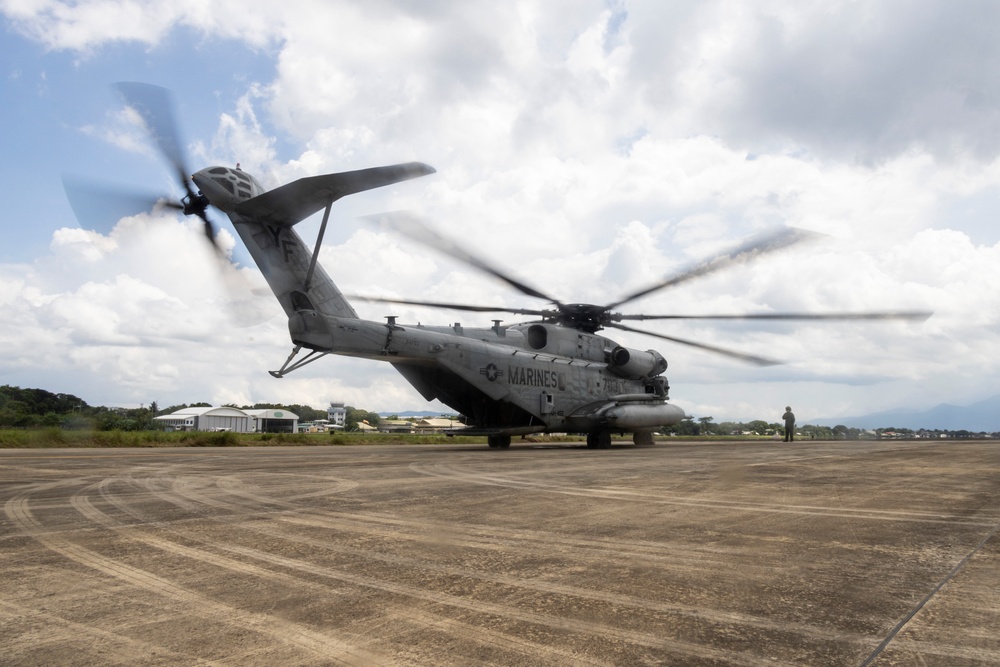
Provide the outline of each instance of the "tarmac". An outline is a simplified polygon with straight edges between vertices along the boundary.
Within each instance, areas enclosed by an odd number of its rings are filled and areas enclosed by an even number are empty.
[[[509,450],[453,445],[437,446],[0,450],[0,664],[7,665],[834,665],[1000,665],[1000,442],[979,440],[830,442],[680,442],[664,439],[651,448],[616,443],[609,451],[515,441]]]

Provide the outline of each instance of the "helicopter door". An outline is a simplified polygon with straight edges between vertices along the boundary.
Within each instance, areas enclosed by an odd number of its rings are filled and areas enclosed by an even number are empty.
[[[539,410],[541,415],[548,415],[554,410],[554,396],[545,391],[540,394],[540,406]]]

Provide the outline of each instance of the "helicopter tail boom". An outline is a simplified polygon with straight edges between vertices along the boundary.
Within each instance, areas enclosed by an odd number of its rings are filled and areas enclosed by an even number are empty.
[[[411,162],[402,164],[304,178],[244,200],[218,207],[228,213],[236,230],[289,318],[290,330],[296,343],[313,348],[315,340],[326,340],[329,333],[318,314],[344,318],[357,318],[357,314],[317,261],[332,204],[344,196],[434,173],[435,169],[423,163]],[[298,223],[325,208],[322,227],[311,251],[292,227]],[[211,180],[200,172],[195,179],[198,185],[211,186]]]

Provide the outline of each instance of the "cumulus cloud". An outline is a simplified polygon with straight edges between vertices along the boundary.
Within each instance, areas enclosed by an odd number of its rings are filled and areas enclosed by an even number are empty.
[[[198,162],[242,165],[270,186],[305,176],[417,159],[436,166],[438,175],[338,201],[321,260],[346,292],[524,307],[542,305],[436,254],[358,221],[358,216],[399,208],[417,208],[439,228],[526,281],[561,300],[606,303],[773,228],[790,225],[821,232],[826,240],[628,303],[628,312],[725,313],[748,311],[930,309],[938,313],[926,323],[776,324],[681,322],[645,325],[662,333],[787,360],[787,366],[761,370],[633,334],[620,335],[632,347],[661,349],[670,359],[674,396],[692,412],[750,418],[801,395],[799,415],[866,411],[988,393],[996,365],[998,235],[983,223],[973,237],[960,217],[971,201],[986,201],[1000,174],[1000,49],[984,30],[998,10],[988,3],[957,9],[950,4],[733,2],[413,3],[400,2],[178,3],[163,6],[134,1],[78,3],[5,1],[1,7],[17,29],[51,49],[90,54],[110,43],[140,41],[155,59],[157,44],[177,26],[273,52],[273,70],[215,109],[215,134],[195,138],[190,152]],[[9,363],[22,365],[27,337],[68,348],[57,357],[68,368],[117,378],[128,390],[186,388],[211,400],[244,402],[279,391],[253,374],[279,364],[289,344],[280,317],[241,333],[220,322],[217,305],[225,298],[194,227],[154,216],[126,217],[108,234],[66,227],[55,234],[48,254],[23,267],[5,267],[0,299],[18,314],[0,332],[15,348]],[[421,399],[384,364],[331,358],[282,381],[282,399],[314,404],[319,396],[391,409],[417,406]],[[130,150],[140,147],[127,114],[117,110],[87,128],[87,133]],[[445,324],[452,315],[398,307],[400,319]],[[382,305],[359,304],[358,311],[376,320],[389,313]],[[311,219],[298,227],[310,244],[319,222]],[[208,362],[212,378],[191,379]],[[233,236],[222,236],[246,262]]]
[[[700,34],[707,70],[717,76],[702,102],[709,123],[723,135],[746,146],[767,149],[803,146],[818,156],[878,162],[915,149],[945,159],[966,156],[993,162],[1000,151],[1000,85],[993,74],[1000,65],[1000,48],[988,27],[996,22],[1000,8],[991,3],[974,3],[958,8],[948,3],[881,2],[876,5],[850,2],[825,3],[822,9],[805,3],[765,2],[748,6],[741,3],[721,3],[716,7],[717,27]],[[735,11],[740,20],[726,20],[720,12]]]
[[[269,318],[250,327],[236,327],[227,313],[229,294],[221,287],[219,273],[198,229],[171,218],[148,218],[125,219],[106,236],[86,229],[61,229],[55,234],[51,253],[28,266],[4,266],[0,300],[12,315],[0,323],[0,366],[6,369],[4,381],[33,386],[26,378],[41,378],[54,373],[52,389],[72,393],[98,404],[136,404],[156,400],[161,404],[201,400],[244,403],[278,400],[311,404],[336,399],[371,405],[361,397],[382,396],[376,402],[385,408],[414,401],[415,392],[404,385],[391,385],[392,370],[359,372],[354,360],[337,360],[321,369],[317,366],[279,382],[265,372],[278,367],[290,350],[285,322],[272,299]]]
[[[181,0],[169,3],[160,3],[153,0],[102,0],[87,2],[68,2],[61,0],[4,0],[0,7],[18,30],[53,50],[68,50],[88,55],[105,44],[119,42],[135,42],[155,46],[176,26],[191,26],[219,38],[236,38],[258,46],[266,45],[274,36],[275,13],[286,11],[287,6],[273,6],[276,12],[269,12],[263,2],[257,11],[247,11],[246,4],[231,0],[219,0],[210,8],[196,0]]]

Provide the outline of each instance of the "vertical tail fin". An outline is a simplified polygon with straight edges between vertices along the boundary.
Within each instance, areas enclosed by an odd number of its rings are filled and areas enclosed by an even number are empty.
[[[343,196],[434,173],[435,169],[423,163],[414,162],[403,164],[304,178],[238,203],[228,212],[236,229],[289,318],[297,312],[310,311],[346,318],[357,318],[357,314],[321,266],[315,263],[321,237],[313,251],[309,249],[292,227],[299,222],[330,205]]]

